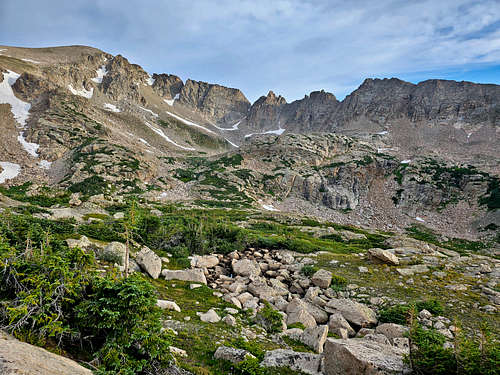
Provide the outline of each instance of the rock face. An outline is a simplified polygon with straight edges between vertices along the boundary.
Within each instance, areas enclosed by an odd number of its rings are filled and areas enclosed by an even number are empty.
[[[144,246],[140,251],[140,252],[136,254],[136,261],[142,269],[144,269],[153,279],[157,279],[160,276],[162,264],[161,258],[154,252],[150,249]]]
[[[301,371],[307,374],[314,375],[321,375],[322,356],[318,354],[295,352],[291,350],[278,349],[276,350],[266,352],[264,359],[261,363],[261,366],[266,367],[287,367],[296,371]]]
[[[0,331],[0,373],[3,375],[65,375],[69,374],[80,375],[91,375],[92,371],[86,369],[70,359],[51,353],[41,348],[33,346],[29,344],[21,342],[11,337]]]
[[[359,374],[376,375],[401,374],[410,372],[403,362],[404,351],[398,348],[363,339],[349,339],[345,340],[327,339],[325,344],[324,355],[325,360],[324,365],[324,371],[325,375],[355,375]]]
[[[207,281],[204,273],[202,269],[177,270],[170,270],[164,269],[161,273],[163,277],[167,280],[176,280],[189,281],[198,283],[207,284]]]
[[[200,113],[203,117],[222,124],[232,124],[242,119],[247,113],[250,106],[249,102],[240,90],[199,81],[187,80],[180,93],[179,103]]]

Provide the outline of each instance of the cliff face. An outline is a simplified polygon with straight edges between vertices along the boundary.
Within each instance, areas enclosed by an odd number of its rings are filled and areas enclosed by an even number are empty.
[[[180,92],[179,103],[192,110],[201,114],[201,116],[210,121],[221,124],[231,124],[242,119],[247,113],[250,103],[239,89],[229,88],[222,86],[199,81],[187,80]]]

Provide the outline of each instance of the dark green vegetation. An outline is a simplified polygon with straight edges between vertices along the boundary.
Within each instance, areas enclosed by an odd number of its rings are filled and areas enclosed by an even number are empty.
[[[397,305],[382,309],[379,313],[380,315],[379,320],[383,323],[394,323],[404,325],[406,325],[410,319],[410,314],[413,308],[417,313],[425,309],[434,315],[439,315],[443,313],[444,309],[441,303],[437,300],[433,300],[421,301],[414,302],[406,305]]]
[[[160,312],[156,305],[155,291],[152,285],[139,274],[125,279],[111,273],[101,277],[95,270],[94,256],[77,248],[70,250],[62,239],[73,233],[73,225],[69,222],[53,222],[22,216],[3,214],[0,221],[0,324],[1,328],[28,342],[56,349],[94,363],[94,368],[98,374],[155,374],[155,369],[166,364],[170,358],[168,348],[172,339],[167,333],[161,333]]]
[[[445,375],[449,374],[470,375],[494,375],[499,373],[500,365],[500,343],[494,339],[485,326],[483,326],[477,336],[472,338],[465,336],[460,330],[457,333],[452,347],[444,348],[445,337],[435,329],[425,329],[419,324],[414,321],[411,325],[409,336],[411,343],[412,350],[406,360],[411,366],[415,373],[421,375]]]
[[[11,198],[22,202],[26,202],[43,207],[50,207],[56,205],[67,205],[71,195],[67,192],[54,190],[44,187],[39,190],[39,194],[34,195],[32,194],[27,194],[32,185],[31,181],[24,184],[7,188],[0,186],[0,193]]]

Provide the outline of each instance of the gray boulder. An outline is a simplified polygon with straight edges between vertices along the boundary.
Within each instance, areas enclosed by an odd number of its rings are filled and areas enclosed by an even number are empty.
[[[259,264],[255,261],[247,259],[244,259],[240,260],[233,260],[232,263],[233,272],[237,275],[240,275],[245,277],[250,276],[257,276],[261,274],[261,270]]]
[[[322,269],[321,269],[312,275],[311,280],[314,285],[324,289],[329,287],[331,282],[332,277],[332,273],[326,270]]]
[[[237,364],[243,361],[248,359],[255,358],[251,353],[243,349],[239,349],[231,347],[223,346],[219,346],[214,354],[214,359],[224,360],[228,361],[234,364]]]
[[[147,247],[145,245],[136,255],[135,259],[139,266],[150,275],[153,279],[157,279],[160,275],[162,266],[162,262],[160,257],[156,253]]]
[[[374,325],[377,323],[377,318],[375,312],[367,306],[349,299],[341,298],[343,299],[331,299],[327,304],[325,308],[327,312],[334,313],[339,312],[348,322],[355,325],[359,327],[366,327]]]
[[[288,305],[286,309],[287,317],[287,325],[289,326],[296,323],[300,323],[307,327],[316,327],[316,321],[312,315],[308,312],[306,304],[301,300],[295,297]]]
[[[323,351],[324,344],[327,338],[328,332],[328,325],[320,325],[322,326],[312,327],[306,328],[303,332],[301,336],[301,342],[312,349],[318,353],[322,353]]]
[[[211,309],[206,312],[207,313],[197,313],[199,316],[201,321],[209,323],[216,323],[220,321],[221,319],[219,315],[213,309]]]
[[[99,257],[104,259],[109,258],[116,257],[120,260],[117,262],[121,265],[125,265],[126,253],[126,248],[125,244],[118,242],[111,242],[103,249],[102,254],[99,255]]]
[[[324,375],[331,375],[360,374],[378,375],[401,374],[409,373],[410,370],[403,362],[404,351],[396,347],[379,343],[375,341],[360,339],[327,339],[324,348]]]
[[[219,258],[215,255],[209,255],[201,256],[195,255],[191,260],[191,267],[196,268],[211,268],[216,266],[219,262]]]
[[[374,258],[380,262],[386,263],[392,265],[399,265],[399,258],[393,253],[387,250],[385,250],[378,248],[373,248],[368,250],[369,255],[373,258]]]
[[[196,269],[178,270],[173,270],[163,269],[161,273],[163,277],[167,280],[175,280],[188,281],[197,283],[208,284],[204,273],[202,269]]]
[[[264,367],[287,367],[293,370],[302,372],[311,375],[322,375],[321,369],[322,363],[322,357],[320,354],[316,354],[299,352],[295,352],[291,350],[277,349],[265,353],[264,360],[259,364]]]
[[[331,315],[329,321],[329,331],[343,338],[344,334],[350,337],[354,336],[356,333],[354,329],[350,325],[344,317],[338,312]]]

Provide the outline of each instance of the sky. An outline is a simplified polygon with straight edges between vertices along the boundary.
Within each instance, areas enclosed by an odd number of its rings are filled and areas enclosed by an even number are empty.
[[[174,73],[184,80],[188,78],[239,88],[251,102],[271,90],[291,101],[300,99],[312,91],[325,89],[341,100],[360,85],[365,78],[397,77],[414,83],[433,78],[500,84],[500,0],[251,0],[0,0],[0,44],[27,47],[41,47],[65,45],[91,45],[114,55],[121,54],[150,73]]]

